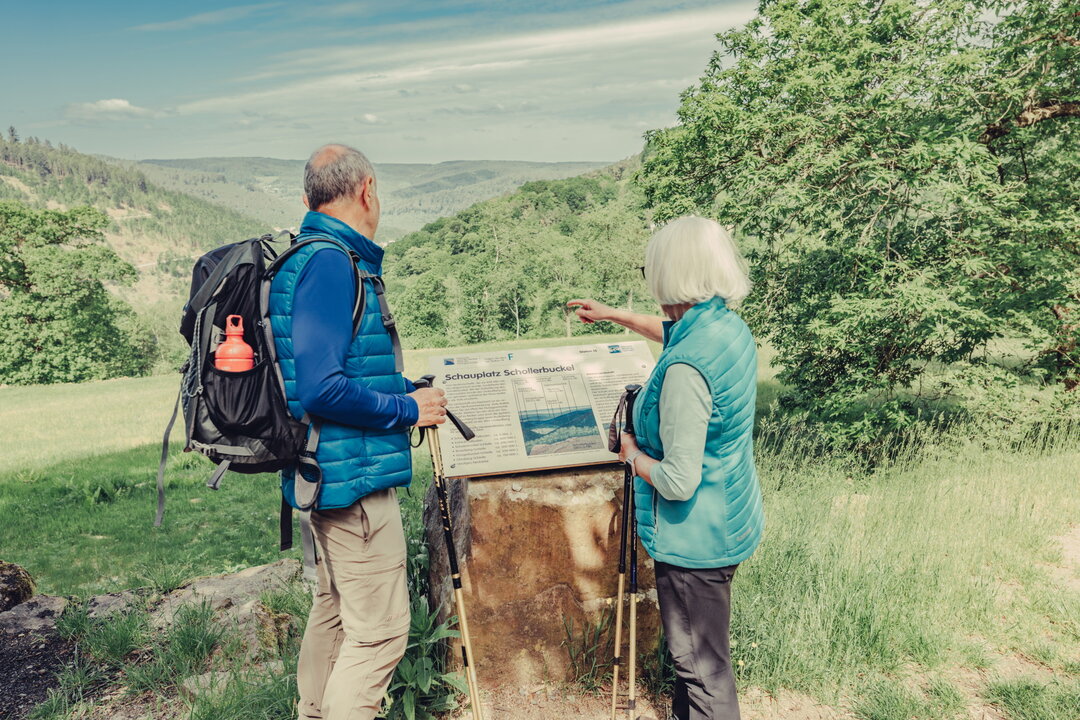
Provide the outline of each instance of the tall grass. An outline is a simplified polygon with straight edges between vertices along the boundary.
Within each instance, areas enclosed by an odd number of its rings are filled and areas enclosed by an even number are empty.
[[[907,686],[899,682],[879,679],[863,687],[852,711],[859,720],[959,720],[966,716],[966,700],[953,686],[938,680],[922,691]]]
[[[857,474],[848,458],[824,458],[805,463],[787,455],[759,457],[769,523],[765,539],[755,556],[740,569],[733,584],[732,636],[738,640],[739,680],[768,689],[785,687],[815,692],[848,685],[860,671],[897,672],[911,662],[927,668],[965,661],[970,646],[991,638],[997,651],[1027,649],[1048,636],[1076,648],[1075,628],[1060,621],[1075,615],[1076,602],[1038,564],[1055,561],[1051,540],[1080,515],[1080,437],[1057,438],[1058,451],[1047,454],[1043,441],[1005,453],[990,452],[977,443],[954,443],[950,452],[913,464],[891,464],[871,474]],[[1023,594],[1001,593],[1003,585],[1023,585]],[[1053,607],[1074,608],[1061,615]]]

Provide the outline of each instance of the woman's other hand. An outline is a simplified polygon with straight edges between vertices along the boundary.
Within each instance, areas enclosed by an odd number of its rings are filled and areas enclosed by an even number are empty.
[[[640,450],[634,435],[623,432],[621,436],[621,446],[619,456],[621,462],[626,463],[630,457],[634,457],[632,470],[639,477],[651,485],[652,481],[651,475],[653,467],[660,462]]]
[[[575,312],[578,317],[583,323],[590,324],[595,322],[613,319],[615,313],[613,308],[601,302],[591,299],[572,299],[567,304],[568,307],[575,308]]]

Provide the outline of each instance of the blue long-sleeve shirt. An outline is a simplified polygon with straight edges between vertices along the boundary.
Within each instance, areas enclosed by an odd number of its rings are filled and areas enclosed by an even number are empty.
[[[337,423],[375,429],[398,429],[415,425],[419,416],[418,404],[409,396],[376,392],[343,374],[345,358],[353,337],[352,312],[356,296],[356,274],[349,261],[339,250],[329,248],[316,251],[302,270],[294,291],[292,332],[298,401],[308,413]],[[344,243],[365,257],[381,263],[383,251],[373,242],[342,221],[322,213],[308,212],[299,231],[302,236],[329,236]],[[416,388],[406,379],[407,392]]]

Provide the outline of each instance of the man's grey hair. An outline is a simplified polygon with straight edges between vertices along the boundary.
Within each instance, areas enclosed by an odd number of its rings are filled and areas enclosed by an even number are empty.
[[[329,144],[321,147],[313,152],[305,166],[304,191],[308,201],[308,207],[312,210],[318,210],[321,206],[354,193],[366,178],[374,176],[374,171],[370,162],[364,154],[354,148],[340,144]]]

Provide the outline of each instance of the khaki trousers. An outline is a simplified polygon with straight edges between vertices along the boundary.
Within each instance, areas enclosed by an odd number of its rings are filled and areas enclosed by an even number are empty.
[[[312,527],[319,547],[318,585],[300,650],[297,678],[300,699],[298,707],[300,719],[339,720],[372,720],[380,710],[387,687],[406,648],[410,619],[406,569],[406,546],[396,490],[390,489],[368,495],[348,508],[312,512]]]

